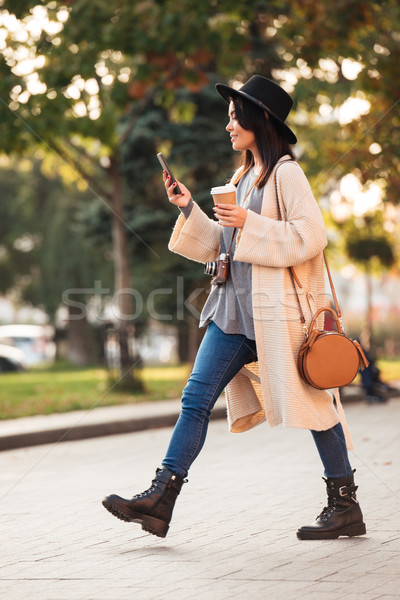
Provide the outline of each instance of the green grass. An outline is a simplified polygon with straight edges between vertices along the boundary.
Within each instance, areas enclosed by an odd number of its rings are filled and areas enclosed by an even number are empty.
[[[396,358],[397,359],[380,359],[377,361],[377,365],[381,372],[381,379],[385,382],[389,383],[392,381],[400,381],[400,359]]]
[[[145,391],[134,394],[130,392],[119,390],[109,381],[107,371],[101,368],[90,368],[80,369],[64,364],[56,364],[50,368],[30,371],[22,373],[8,373],[0,375],[0,419],[5,419],[75,410],[84,410],[96,406],[104,406],[146,401],[154,401],[179,397],[189,374],[189,365],[153,367],[146,367],[141,370],[141,377],[145,386]]]
[[[34,370],[22,373],[0,374],[0,420],[42,414],[49,414],[74,410],[84,410],[94,407],[178,398],[189,374],[189,365],[146,367],[141,370],[141,377],[145,386],[145,392],[133,394],[127,391],[119,390],[109,381],[107,370],[97,367],[80,369],[64,363],[58,363],[49,368]],[[388,382],[400,380],[400,359],[380,359],[378,363],[383,381]],[[358,375],[356,382],[360,380]]]

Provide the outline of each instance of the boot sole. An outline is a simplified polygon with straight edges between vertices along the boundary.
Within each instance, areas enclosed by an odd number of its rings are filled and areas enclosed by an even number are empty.
[[[165,538],[169,529],[169,525],[163,521],[154,517],[133,512],[128,515],[124,513],[116,506],[111,501],[103,500],[102,504],[112,515],[125,522],[132,522],[140,524],[143,530],[152,534],[158,537]]]
[[[336,539],[340,536],[346,536],[350,537],[363,535],[366,534],[366,527],[364,523],[359,523],[346,527],[336,531],[330,531],[326,532],[322,531],[297,531],[297,538],[301,540],[308,540],[331,539]]]

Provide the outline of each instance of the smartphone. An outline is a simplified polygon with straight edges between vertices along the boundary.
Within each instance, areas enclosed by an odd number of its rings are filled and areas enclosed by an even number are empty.
[[[171,186],[175,181],[176,183],[176,180],[170,168],[166,159],[162,153],[161,152],[157,154],[157,157],[164,171],[165,170],[169,176],[171,180]],[[178,184],[177,184],[174,191],[175,194],[180,194],[182,193],[180,189]]]

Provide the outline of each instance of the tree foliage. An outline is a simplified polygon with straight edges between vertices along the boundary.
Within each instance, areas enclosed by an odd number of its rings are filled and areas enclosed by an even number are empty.
[[[78,193],[74,186],[68,185],[58,176],[45,177],[40,168],[40,160],[26,161],[17,163],[11,162],[0,169],[0,179],[3,195],[0,211],[0,247],[1,291],[5,292],[12,288],[17,291],[21,301],[28,301],[44,309],[53,321],[64,291],[69,288],[86,288],[97,277],[110,285],[111,271],[103,257],[108,245],[94,246],[88,227],[89,218],[86,214],[86,207],[91,195]],[[82,229],[83,219],[86,223]]]
[[[213,90],[214,80],[243,81],[255,72],[278,80],[294,97],[294,110],[288,120],[300,139],[297,152],[317,194],[329,198],[343,175],[354,172],[363,185],[375,180],[382,187],[384,202],[397,204],[400,196],[399,128],[398,105],[400,96],[397,69],[400,34],[400,6],[396,0],[338,0],[334,5],[326,0],[252,0],[240,3],[229,0],[202,2],[191,0],[90,0],[4,0],[2,7],[0,78],[0,151],[20,156],[38,146],[55,157],[53,167],[82,185],[84,180],[98,200],[89,203],[83,222],[100,238],[113,244],[115,289],[129,287],[132,271],[143,290],[175,278],[178,271],[177,257],[165,254],[166,241],[176,213],[166,203],[154,154],[162,149],[201,203],[206,207],[209,185],[226,178],[231,170],[228,144],[224,144],[224,105]],[[198,286],[198,267],[179,262],[192,286]],[[135,265],[129,265],[128,255],[135,256]]]
[[[367,270],[371,270],[377,266],[386,269],[390,268],[395,262],[395,256],[393,248],[395,242],[385,229],[382,221],[382,217],[380,213],[369,215],[365,215],[358,224],[353,220],[346,225],[346,231],[345,235],[347,252],[350,258]]]

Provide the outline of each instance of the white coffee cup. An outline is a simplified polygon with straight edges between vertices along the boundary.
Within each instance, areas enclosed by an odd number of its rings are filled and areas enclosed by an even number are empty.
[[[225,204],[236,204],[236,186],[230,183],[222,186],[213,187],[210,192],[213,198],[215,204],[220,203]]]

